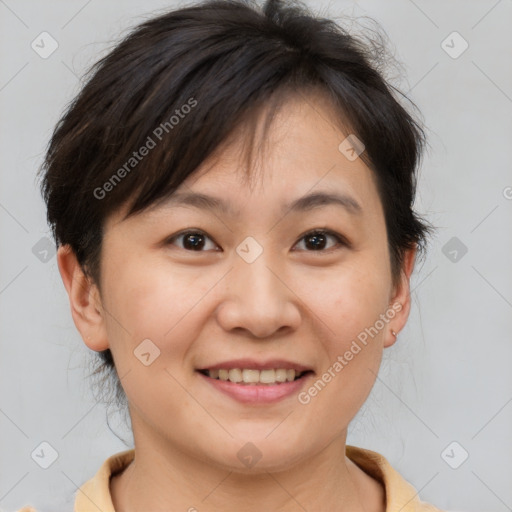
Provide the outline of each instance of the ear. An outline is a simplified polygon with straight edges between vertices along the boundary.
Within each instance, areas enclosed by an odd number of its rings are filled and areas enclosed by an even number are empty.
[[[406,323],[409,315],[411,305],[410,292],[410,279],[414,266],[417,250],[416,244],[413,249],[409,249],[405,252],[401,271],[400,280],[393,290],[390,300],[389,308],[395,311],[394,318],[388,322],[388,330],[385,336],[384,347],[389,347],[393,345],[397,338],[392,332],[393,330],[397,335],[402,330]]]
[[[89,277],[85,275],[74,253],[69,245],[61,245],[57,252],[57,261],[61,277],[68,294],[73,320],[85,343],[91,350],[101,351],[109,348],[103,310],[99,290]]]

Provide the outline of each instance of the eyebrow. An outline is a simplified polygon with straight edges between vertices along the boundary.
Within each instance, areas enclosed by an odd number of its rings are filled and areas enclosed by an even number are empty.
[[[353,215],[362,214],[362,208],[358,202],[350,196],[345,194],[332,193],[327,192],[316,192],[298,198],[288,204],[283,205],[282,210],[282,215],[292,210],[292,212],[307,211],[320,207],[335,205],[343,207],[349,213]],[[235,217],[241,214],[237,211],[235,212],[230,204],[223,199],[198,192],[182,192],[175,193],[168,197],[164,204],[165,207],[182,206],[192,206],[201,209],[215,211]]]

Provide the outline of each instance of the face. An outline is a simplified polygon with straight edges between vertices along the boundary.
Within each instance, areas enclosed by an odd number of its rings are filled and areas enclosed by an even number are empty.
[[[291,100],[283,107],[266,137],[270,143],[257,165],[258,179],[250,185],[244,179],[238,144],[227,147],[180,186],[179,194],[205,194],[225,203],[226,208],[206,208],[206,201],[171,202],[122,221],[123,210],[106,221],[102,259],[102,296],[97,295],[97,307],[83,303],[73,312],[75,322],[92,350],[111,349],[129,404],[136,445],[150,442],[230,470],[245,471],[244,455],[262,456],[255,468],[280,470],[315,455],[345,431],[372,389],[384,349],[396,340],[390,330],[400,331],[408,315],[408,276],[413,265],[409,263],[400,285],[393,288],[384,215],[371,170],[359,158],[349,159],[337,148],[347,135],[339,129],[328,105],[319,97]],[[340,200],[308,201],[290,207],[297,200],[314,194],[340,196]],[[66,266],[64,253],[59,255],[59,265],[65,281]],[[239,383],[230,381],[259,379],[270,383]]]

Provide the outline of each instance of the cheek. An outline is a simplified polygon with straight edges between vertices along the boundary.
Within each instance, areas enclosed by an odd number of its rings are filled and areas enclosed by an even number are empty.
[[[191,341],[199,336],[201,324],[196,315],[200,314],[202,301],[212,287],[219,279],[219,275],[207,275],[197,270],[185,272],[181,267],[169,265],[164,266],[156,261],[148,262],[147,258],[131,256],[112,266],[112,273],[106,271],[108,295],[107,329],[111,346],[119,360],[123,359],[126,364],[132,364],[135,352],[143,341],[148,339],[158,347],[162,355],[172,356],[157,358],[151,366],[155,368],[179,364],[183,361]]]
[[[356,337],[360,332],[374,324],[381,313],[386,312],[391,283],[391,277],[385,259],[375,258],[372,253],[355,255],[337,268],[324,269],[323,274],[316,274],[308,273],[308,276],[302,276],[302,295],[312,310],[326,325],[326,331],[330,333],[335,345],[337,339],[341,344],[348,339]]]
[[[388,301],[390,285],[390,277],[385,258],[375,257],[373,253],[359,255],[337,271],[331,271],[321,280],[308,282],[305,296],[309,298],[308,305],[322,321],[323,329],[322,343],[325,354],[324,380],[329,382],[326,386],[327,392],[322,391],[324,399],[340,405],[339,411],[359,407],[367,396],[374,382],[380,363],[383,349],[382,340],[387,324],[381,319],[389,307]]]
[[[156,268],[133,256],[117,259],[113,255],[109,264],[105,266],[105,289],[109,291],[106,300],[107,313],[106,318],[109,341],[112,349],[118,357],[127,359],[129,355],[133,356],[133,351],[143,340],[149,339],[161,348],[161,344],[165,334],[172,327],[177,310],[181,302],[177,300],[181,293],[179,283],[176,279],[171,287],[169,282],[172,276],[164,279],[161,272]]]
[[[123,260],[112,273],[108,274],[108,312],[106,316],[107,331],[118,374],[121,378],[123,387],[131,405],[141,411],[148,418],[172,417],[190,405],[184,397],[179,383],[183,380],[180,375],[191,341],[197,337],[200,324],[194,316],[194,306],[207,291],[204,281],[198,289],[179,270],[164,269],[133,257]]]

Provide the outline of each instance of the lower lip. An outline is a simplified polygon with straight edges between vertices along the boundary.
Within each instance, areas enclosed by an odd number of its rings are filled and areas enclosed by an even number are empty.
[[[242,403],[262,403],[264,404],[273,403],[288,397],[296,393],[304,386],[305,382],[313,373],[309,373],[294,381],[276,384],[242,384],[225,381],[218,379],[213,379],[199,372],[197,373],[216,389]]]

